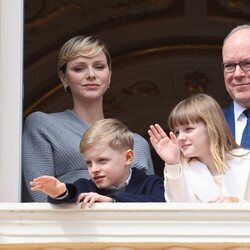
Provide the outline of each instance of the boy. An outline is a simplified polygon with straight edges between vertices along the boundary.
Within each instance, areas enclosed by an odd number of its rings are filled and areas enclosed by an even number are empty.
[[[164,191],[163,178],[152,175],[147,175],[141,171],[134,168],[129,168],[133,159],[133,134],[126,126],[116,119],[102,119],[97,122],[85,132],[80,143],[80,150],[84,157],[88,167],[89,174],[91,179],[89,180],[82,178],[72,184],[64,183],[52,176],[42,176],[37,178],[30,182],[32,192],[37,190],[45,192],[49,196],[47,200],[51,203],[82,203],[81,207],[90,207],[95,202],[165,202]]]

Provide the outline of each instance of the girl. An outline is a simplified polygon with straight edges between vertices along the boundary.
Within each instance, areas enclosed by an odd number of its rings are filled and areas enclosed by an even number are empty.
[[[158,124],[151,125],[149,130],[150,140],[156,151],[165,163],[164,178],[165,176],[165,195],[166,201],[173,202],[227,202],[250,201],[250,183],[249,179],[250,165],[250,154],[248,150],[239,147],[234,141],[226,124],[223,114],[219,105],[212,97],[204,94],[197,94],[182,101],[173,109],[169,116],[168,123],[171,131],[168,136]]]

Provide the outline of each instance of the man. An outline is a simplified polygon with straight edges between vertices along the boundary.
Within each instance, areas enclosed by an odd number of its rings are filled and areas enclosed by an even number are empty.
[[[246,148],[250,148],[250,25],[241,25],[233,29],[227,36],[224,40],[222,51],[225,86],[229,94],[233,100],[232,104],[224,110],[224,114],[232,134],[239,145]]]

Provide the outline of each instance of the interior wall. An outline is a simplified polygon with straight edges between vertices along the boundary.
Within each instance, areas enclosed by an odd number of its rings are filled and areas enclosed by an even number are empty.
[[[234,0],[126,0],[111,0],[107,1],[97,0],[25,0],[24,79],[24,118],[31,112],[38,110],[46,112],[56,112],[72,107],[71,98],[64,92],[57,76],[56,67],[58,53],[61,46],[64,42],[73,36],[81,34],[100,36],[106,43],[111,53],[113,61],[112,85],[105,97],[104,104],[106,117],[116,117],[126,122],[131,129],[148,139],[147,130],[150,124],[157,122],[167,129],[166,120],[170,111],[177,102],[193,93],[202,92],[209,94],[216,98],[223,108],[229,103],[230,99],[224,87],[221,65],[221,48],[224,37],[234,26],[250,22],[250,1]]]

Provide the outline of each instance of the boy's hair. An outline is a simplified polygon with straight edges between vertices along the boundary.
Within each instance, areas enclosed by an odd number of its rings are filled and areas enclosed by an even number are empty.
[[[67,41],[61,48],[59,53],[58,62],[58,66],[57,64],[58,71],[62,70],[65,74],[67,63],[70,61],[75,59],[80,56],[91,58],[103,51],[106,57],[109,69],[111,69],[111,60],[110,53],[109,53],[105,44],[101,39],[91,36],[87,36],[81,35],[83,36],[76,36]]]
[[[216,167],[219,172],[223,173],[227,166],[225,165],[227,159],[226,157],[227,153],[229,153],[234,149],[239,148],[232,136],[229,129],[220,106],[215,99],[205,94],[197,94],[193,95],[177,104],[170,114],[168,120],[169,129],[174,130],[177,126],[184,125],[191,123],[203,122],[207,126],[208,137],[210,145],[210,150]],[[190,161],[192,159],[186,160],[181,153],[181,161],[184,162]]]
[[[87,129],[82,138],[80,144],[80,149],[81,153],[83,153],[88,149],[94,145],[100,142],[107,142],[112,149],[118,150],[129,149],[133,149],[133,142],[134,144],[133,134],[123,123],[116,119],[112,119],[110,118],[108,119],[104,119],[100,120],[95,123],[89,128]]]

